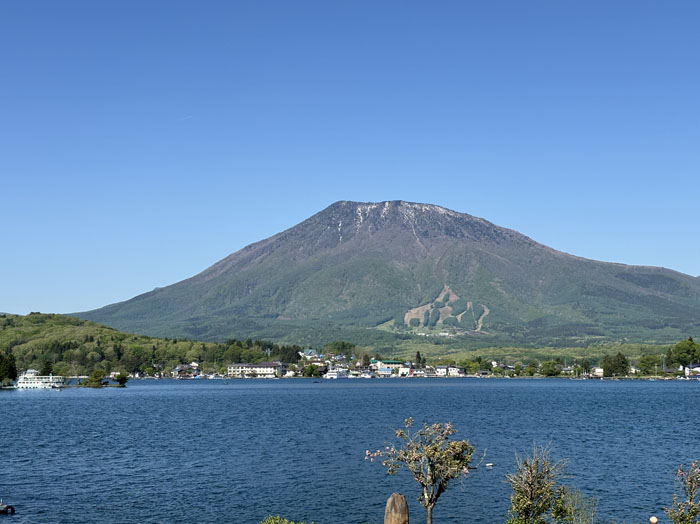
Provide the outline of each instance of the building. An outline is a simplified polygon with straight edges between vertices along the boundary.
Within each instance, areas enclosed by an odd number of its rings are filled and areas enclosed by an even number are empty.
[[[453,365],[449,365],[447,371],[447,376],[454,377],[463,377],[465,376],[465,372],[464,368],[457,366]]]
[[[244,378],[275,378],[284,376],[286,373],[286,364],[278,361],[272,362],[265,362],[253,364],[251,363],[235,363],[227,366],[227,375],[231,377]]]
[[[306,349],[298,352],[299,356],[305,360],[307,361],[311,360],[315,360],[319,359],[320,355],[318,353],[315,349]]]
[[[400,365],[398,369],[398,375],[401,377],[408,377],[413,375],[414,374],[414,370],[412,366],[412,365],[404,363],[404,364]]]
[[[464,368],[458,366],[452,365],[446,366],[436,366],[435,370],[437,377],[465,377],[465,372]]]
[[[192,378],[198,376],[199,372],[198,365],[195,367],[190,364],[180,364],[171,370],[171,376],[174,378]]]

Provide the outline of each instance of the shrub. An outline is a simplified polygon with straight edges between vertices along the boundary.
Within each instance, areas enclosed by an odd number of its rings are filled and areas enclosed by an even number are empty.
[[[596,503],[594,499],[583,496],[579,491],[574,491],[559,482],[565,466],[565,461],[551,462],[548,447],[538,447],[534,443],[532,455],[526,456],[516,455],[517,470],[513,473],[506,474],[506,478],[512,489],[511,502],[507,524],[545,524],[551,522],[566,522],[578,524],[589,524],[595,522]]]
[[[697,522],[696,518],[700,513],[700,501],[696,500],[700,486],[700,462],[697,461],[690,464],[686,471],[681,465],[676,473],[676,480],[681,486],[685,496],[685,500],[679,502],[678,497],[675,493],[673,498],[672,507],[663,509],[673,524],[691,524]]]
[[[287,519],[283,518],[279,516],[268,516],[267,518],[260,522],[260,524],[305,524],[304,522],[300,522],[296,523]]]

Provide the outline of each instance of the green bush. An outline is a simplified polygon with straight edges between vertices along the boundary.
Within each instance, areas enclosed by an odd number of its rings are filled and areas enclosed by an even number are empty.
[[[304,522],[300,522],[296,523],[287,519],[283,518],[279,516],[269,516],[259,524],[305,524]]]

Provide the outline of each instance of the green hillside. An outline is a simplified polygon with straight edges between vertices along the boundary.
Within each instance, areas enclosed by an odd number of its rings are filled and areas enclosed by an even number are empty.
[[[224,343],[198,342],[165,338],[155,338],[121,332],[109,327],[67,316],[52,314],[32,313],[26,316],[10,315],[0,315],[0,354],[13,354],[19,369],[33,368],[39,370],[48,362],[53,368],[53,373],[61,375],[87,375],[97,367],[108,373],[116,371],[156,373],[161,372],[166,373],[179,364],[199,361],[205,371],[218,371],[224,366],[233,362],[258,362],[274,358],[289,362],[296,362],[299,346],[281,346],[267,342],[230,340]]]
[[[338,202],[289,230],[237,251],[194,277],[97,310],[75,314],[123,330],[151,335],[219,341],[232,337],[250,337],[317,345],[329,339],[346,339],[368,345],[396,344],[407,338],[447,333],[459,339],[464,347],[549,345],[558,346],[582,346],[606,342],[671,343],[700,330],[700,279],[661,268],[623,265],[583,259],[550,249],[517,232],[493,225],[485,220],[432,205],[397,202],[375,203]]]

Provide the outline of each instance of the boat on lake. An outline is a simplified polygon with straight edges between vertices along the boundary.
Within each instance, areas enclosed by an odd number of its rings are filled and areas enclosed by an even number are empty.
[[[64,377],[56,375],[41,376],[37,370],[29,369],[19,376],[15,387],[18,389],[61,389],[65,383]]]
[[[325,379],[343,379],[348,378],[348,371],[344,369],[340,368],[334,368],[336,369],[329,370],[324,376]]]

